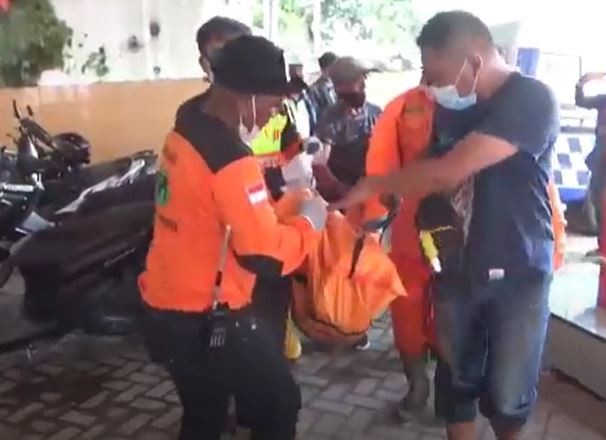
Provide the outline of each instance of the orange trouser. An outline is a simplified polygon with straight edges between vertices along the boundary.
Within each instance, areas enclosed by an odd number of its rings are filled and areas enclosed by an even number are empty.
[[[431,335],[433,326],[428,286],[429,281],[426,275],[410,273],[410,266],[394,261],[407,292],[407,296],[398,298],[391,303],[391,312],[395,346],[399,353],[412,357],[421,356],[428,345],[433,345],[433,339]]]

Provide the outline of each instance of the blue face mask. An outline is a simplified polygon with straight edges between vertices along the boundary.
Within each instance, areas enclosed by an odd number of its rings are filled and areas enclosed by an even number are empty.
[[[456,79],[454,84],[440,87],[436,86],[430,86],[430,91],[433,97],[438,104],[447,109],[458,111],[464,110],[476,104],[477,102],[477,95],[475,91],[478,77],[476,76],[471,93],[469,95],[461,97],[457,89],[457,85],[461,74],[466,65],[467,61],[466,59]]]

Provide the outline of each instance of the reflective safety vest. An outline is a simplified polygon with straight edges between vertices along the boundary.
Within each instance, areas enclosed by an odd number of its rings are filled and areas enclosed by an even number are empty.
[[[271,117],[252,142],[250,146],[255,156],[260,159],[263,168],[281,166],[282,134],[289,121],[294,122],[294,115],[291,101],[287,100],[283,102],[282,109],[283,111]]]

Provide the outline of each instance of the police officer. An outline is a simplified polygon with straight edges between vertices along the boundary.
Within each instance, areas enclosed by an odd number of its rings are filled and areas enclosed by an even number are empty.
[[[267,280],[284,276],[300,266],[326,220],[326,207],[323,199],[311,198],[302,203],[299,215],[287,224],[278,224],[258,162],[241,138],[241,115],[253,100],[278,105],[288,90],[284,57],[280,49],[261,37],[244,36],[226,43],[213,66],[214,82],[209,91],[201,97],[200,104],[181,112],[162,152],[160,181],[158,185],[154,236],[147,259],[146,270],[140,281],[142,296],[147,307],[144,329],[145,342],[152,358],[164,366],[174,381],[184,409],[179,440],[219,439],[224,423],[229,397],[234,396],[239,420],[251,428],[253,440],[286,440],[294,438],[301,397],[279,346],[272,342],[272,332],[251,306],[252,295],[265,289]]]

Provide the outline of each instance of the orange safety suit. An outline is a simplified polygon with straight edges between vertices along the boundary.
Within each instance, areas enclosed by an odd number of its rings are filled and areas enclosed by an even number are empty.
[[[273,278],[289,274],[301,265],[314,241],[316,233],[306,219],[295,217],[286,224],[279,223],[270,200],[258,160],[236,134],[218,120],[207,116],[197,108],[192,107],[181,113],[174,129],[168,136],[161,157],[161,168],[156,196],[154,234],[147,259],[146,270],[140,278],[140,286],[144,302],[157,309],[197,312],[209,309],[213,301],[213,293],[226,226],[231,226],[231,237],[222,277],[222,291],[219,301],[232,309],[239,309],[249,304],[254,290],[263,288],[261,281],[264,277]]]
[[[427,345],[435,347],[431,309],[431,304],[427,289],[431,271],[422,253],[415,218],[419,199],[408,197],[402,201],[402,207],[400,213],[392,224],[391,237],[391,256],[399,272],[408,295],[396,299],[391,306],[392,321],[396,348],[402,353],[411,356],[420,356]],[[429,146],[433,127],[434,103],[424,86],[420,86],[410,90],[399,96],[389,103],[378,120],[372,135],[367,155],[366,170],[367,175],[380,175],[392,172],[418,158],[422,157]],[[557,269],[562,263],[565,228],[565,220],[555,185],[551,181],[549,189],[550,202],[552,207],[555,238],[555,265]],[[362,217],[366,219],[377,218],[384,214],[385,210],[378,197],[368,201],[363,210]]]

